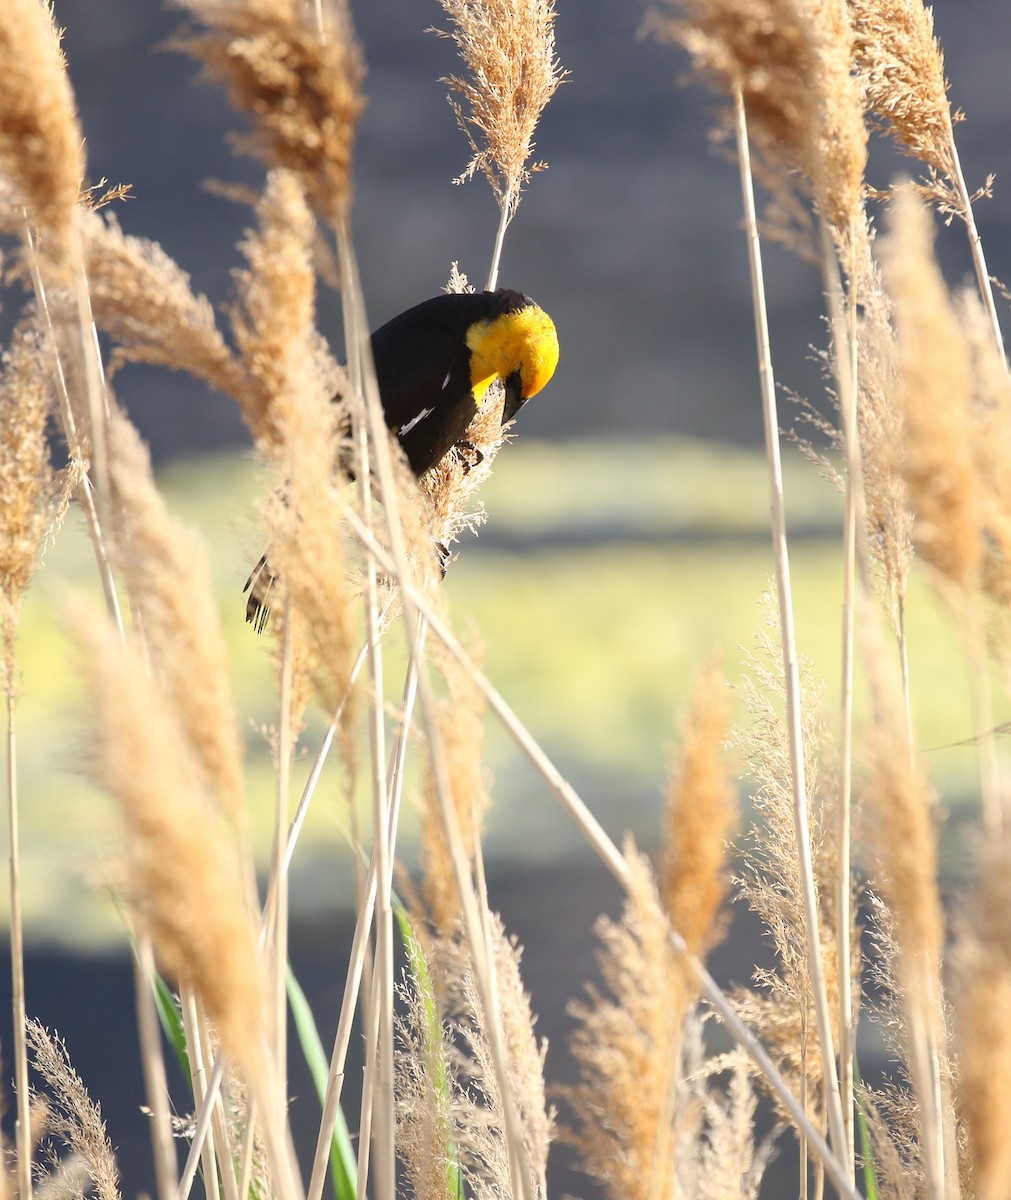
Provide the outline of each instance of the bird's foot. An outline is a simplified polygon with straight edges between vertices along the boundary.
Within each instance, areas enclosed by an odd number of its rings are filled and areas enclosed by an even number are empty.
[[[471,441],[462,440],[455,443],[452,450],[458,461],[462,464],[465,475],[478,466],[484,461],[485,455],[483,451]],[[473,455],[472,459],[468,458],[467,451]]]

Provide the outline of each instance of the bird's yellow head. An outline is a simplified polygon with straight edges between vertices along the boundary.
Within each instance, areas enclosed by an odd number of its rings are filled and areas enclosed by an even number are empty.
[[[518,375],[518,403],[505,419],[510,419],[520,404],[539,392],[550,380],[558,363],[559,351],[556,330],[551,318],[536,304],[528,300],[522,306],[474,323],[467,331],[466,341],[471,353],[471,382],[475,399],[480,403],[492,382],[498,377],[508,382]]]

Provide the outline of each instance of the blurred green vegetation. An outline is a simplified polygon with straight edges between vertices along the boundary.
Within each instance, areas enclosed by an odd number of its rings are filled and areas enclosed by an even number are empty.
[[[466,534],[444,584],[452,619],[484,643],[486,672],[616,837],[629,828],[648,841],[655,826],[680,712],[697,665],[711,652],[720,653],[729,684],[738,689],[762,617],[761,596],[773,583],[765,463],[754,451],[674,440],[635,444],[545,445],[520,441],[508,450],[482,497],[490,516],[478,539]],[[108,937],[110,906],[102,891],[112,827],[106,801],[87,783],[87,735],[74,658],[59,615],[69,606],[100,608],[91,551],[73,512],[28,593],[19,639],[20,692],[18,741],[26,908],[36,936],[81,939]],[[238,454],[174,465],[160,475],[171,509],[202,532],[208,543],[231,658],[236,704],[248,735],[248,779],[255,843],[265,861],[273,810],[273,772],[263,732],[274,719],[272,644],[244,624],[241,587],[262,546],[254,521],[260,481],[250,461]],[[927,767],[947,802],[962,802],[975,794],[975,755],[972,746],[951,746],[973,734],[965,669],[956,631],[924,581],[914,579],[908,611],[914,707]],[[809,462],[787,455],[787,503],[796,535],[790,543],[800,650],[826,682],[826,716],[836,722],[841,609],[838,495]],[[487,762],[494,785],[488,854],[550,857],[576,848],[578,836],[495,722],[489,720]],[[326,903],[350,896],[349,858],[344,854],[349,776],[335,763],[328,766],[295,863],[294,904]],[[319,743],[324,721],[318,714],[303,739],[294,786],[300,787]],[[398,696],[402,651],[393,635],[387,665],[390,695]],[[404,834],[408,859],[414,818],[408,812]]]

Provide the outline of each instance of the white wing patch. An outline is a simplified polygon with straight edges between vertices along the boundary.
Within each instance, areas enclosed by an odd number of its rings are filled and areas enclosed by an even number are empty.
[[[406,436],[423,420],[434,412],[434,408],[428,408],[422,410],[401,428],[398,435],[401,440]]]

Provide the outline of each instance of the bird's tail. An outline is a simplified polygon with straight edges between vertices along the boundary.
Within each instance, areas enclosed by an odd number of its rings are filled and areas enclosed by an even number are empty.
[[[269,598],[277,579],[270,570],[266,554],[264,554],[253,569],[243,589],[243,593],[249,593],[246,603],[246,621],[252,625],[258,634],[264,631],[270,615]]]

